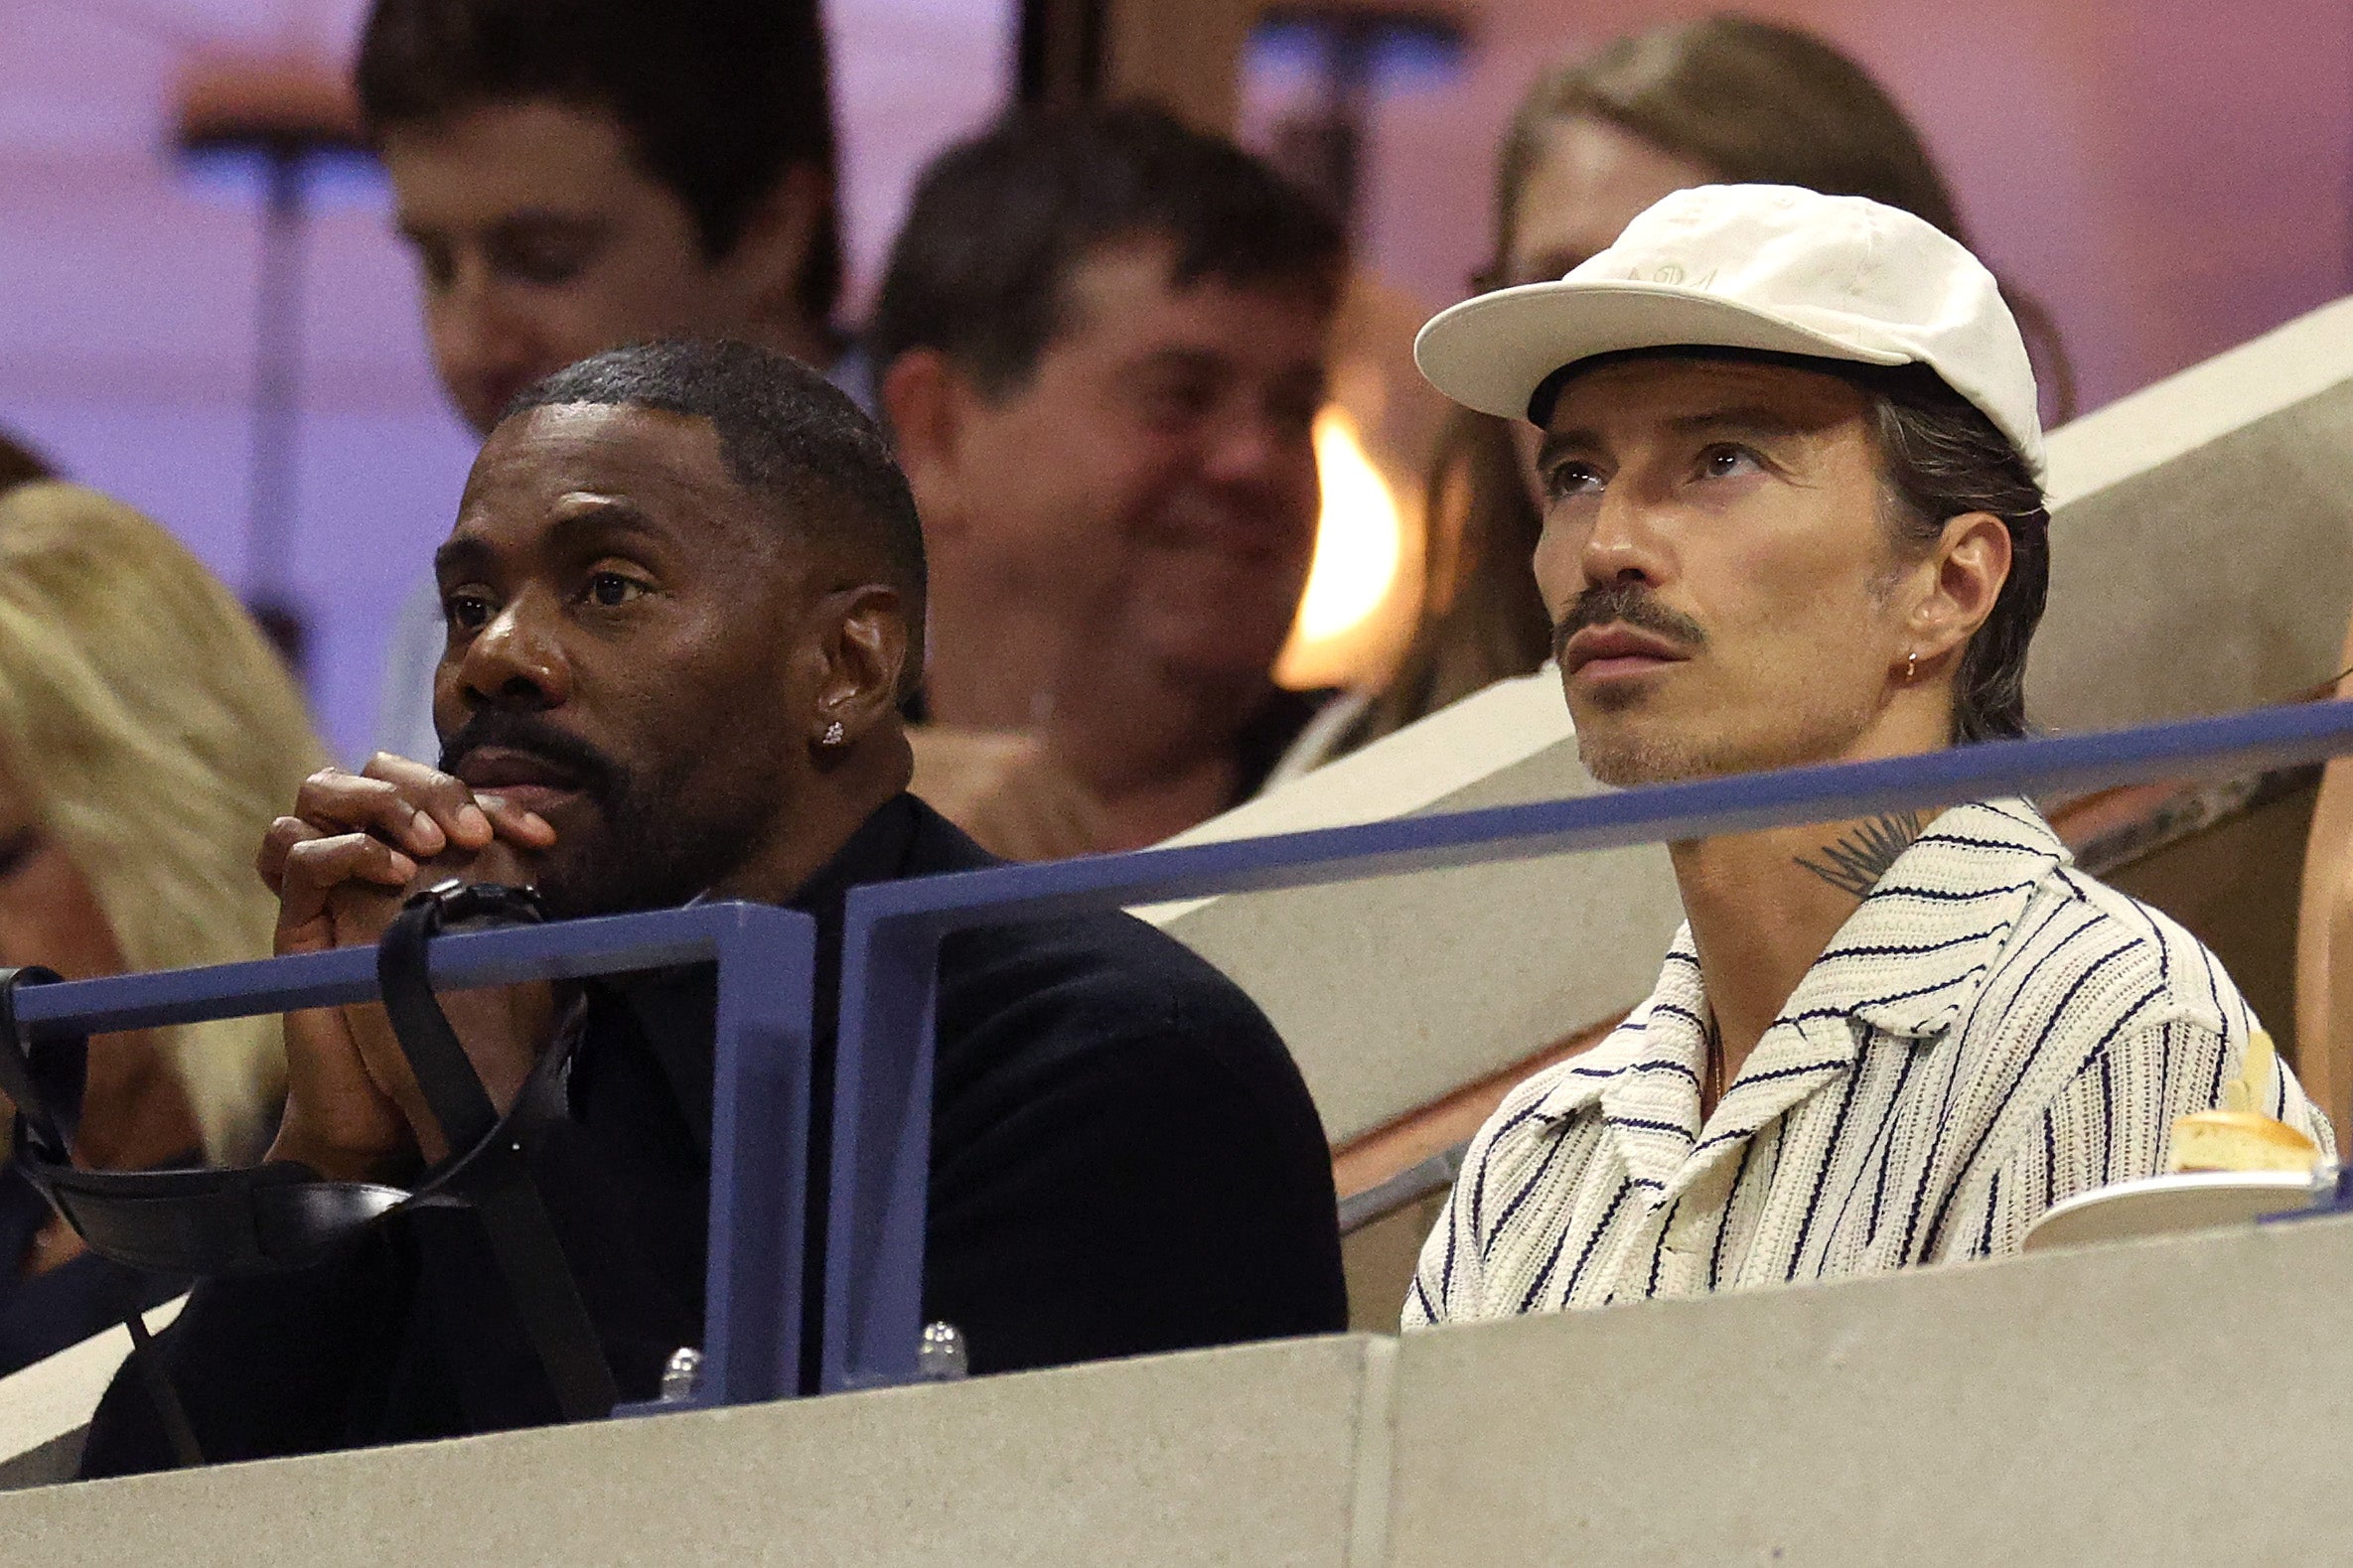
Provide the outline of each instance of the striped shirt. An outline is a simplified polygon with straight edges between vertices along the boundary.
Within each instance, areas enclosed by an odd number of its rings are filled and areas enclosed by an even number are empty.
[[[1702,1126],[1698,1104],[1711,1016],[1689,927],[1677,936],[1653,995],[1596,1049],[1517,1085],[1473,1141],[1446,1207],[1427,1241],[1403,1313],[1405,1327],[1853,1275],[2015,1251],[2028,1225],[2059,1199],[2162,1170],[2173,1117],[2218,1105],[2258,1024],[2214,956],[2169,918],[2085,876],[2031,804],[2003,799],[1948,809],[1895,861],[1809,971]],[[2330,1129],[2282,1065],[2268,1085],[2265,1107],[2332,1149]]]

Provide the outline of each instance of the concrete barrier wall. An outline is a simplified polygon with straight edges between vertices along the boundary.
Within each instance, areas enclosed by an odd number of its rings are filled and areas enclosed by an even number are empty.
[[[60,1568],[130,1563],[300,1565],[461,1561],[510,1568],[661,1562],[915,1565],[1240,1564],[1383,1568],[1687,1562],[1978,1564],[1995,1562],[2264,1563],[2339,1556],[2353,1415],[2353,1218],[2334,1218],[1685,1303],[1649,1304],[1385,1339],[1341,1337],[799,1402],[0,1495],[0,1533],[14,1560]]]
[[[2334,1219],[1687,1304],[1659,1304],[1408,1338],[1397,1365],[1390,1562],[1399,1565],[1752,1563],[2272,1563],[2339,1557],[2353,1447],[2353,1220]]]
[[[1362,1434],[1381,1431],[1395,1343],[1350,1336],[906,1389],[47,1489],[0,1497],[0,1534],[9,1561],[55,1568],[165,1564],[197,1568],[357,1568],[394,1562],[547,1568],[661,1564],[790,1564],[797,1568],[962,1568],[992,1563],[1050,1568],[1145,1568],[1212,1563],[1351,1568],[1356,1519],[1380,1517],[1356,1497],[1360,1477],[1386,1474],[1380,1455],[1361,1461]]]
[[[2353,602],[2353,299],[2327,307],[2077,421],[2052,436],[2049,486],[2054,511],[2051,597],[2029,668],[2029,709],[2054,728],[2089,729],[2209,714],[2280,701],[2333,675]]]

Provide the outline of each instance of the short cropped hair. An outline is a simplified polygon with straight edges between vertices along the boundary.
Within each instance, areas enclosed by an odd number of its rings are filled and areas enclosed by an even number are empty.
[[[801,361],[746,343],[671,340],[608,350],[555,372],[520,393],[502,414],[502,423],[537,407],[578,404],[643,407],[710,421],[730,476],[754,496],[772,503],[782,520],[824,547],[840,547],[874,568],[905,600],[911,647],[910,672],[920,669],[927,568],[921,526],[912,492],[878,428],[846,395]]]
[[[1322,208],[1260,161],[1224,140],[1190,129],[1159,109],[1131,105],[1018,113],[939,156],[922,175],[891,252],[866,342],[878,369],[912,349],[935,348],[967,369],[990,395],[1004,395],[1025,383],[1046,347],[1067,325],[1065,292],[1073,269],[1099,246],[1136,236],[1175,242],[1174,284],[1184,288],[1209,277],[1236,286],[1306,286],[1328,310],[1337,299],[1346,246],[1339,225]]]
[[[812,164],[825,175],[828,194],[799,285],[800,305],[810,322],[829,324],[840,295],[843,259],[832,187],[836,154],[825,37],[815,0],[375,0],[363,35],[354,76],[365,122],[375,143],[401,125],[441,125],[485,104],[542,98],[613,116],[624,129],[645,172],[675,194],[692,215],[706,257],[725,255],[791,166]]]

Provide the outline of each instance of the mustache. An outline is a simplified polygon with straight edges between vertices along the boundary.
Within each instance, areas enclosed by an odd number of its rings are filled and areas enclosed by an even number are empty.
[[[530,714],[493,708],[478,709],[444,741],[438,769],[453,774],[470,754],[485,747],[498,747],[529,755],[547,763],[573,779],[590,797],[605,803],[617,798],[626,780],[626,771],[599,749],[555,725]]]
[[[1555,660],[1563,659],[1566,642],[1578,633],[1592,627],[1617,624],[1652,634],[1696,650],[1706,642],[1706,634],[1696,621],[1660,603],[1644,586],[1631,583],[1612,583],[1583,591],[1558,621],[1553,630],[1552,650]]]

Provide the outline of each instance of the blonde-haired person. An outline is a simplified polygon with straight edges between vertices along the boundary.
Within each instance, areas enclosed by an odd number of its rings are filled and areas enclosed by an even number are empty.
[[[287,671],[232,595],[167,533],[132,509],[79,486],[38,481],[0,493],[0,964],[44,963],[74,978],[267,956],[276,907],[253,870],[253,854],[271,820],[325,756]],[[266,1016],[93,1039],[76,1156],[91,1167],[125,1169],[257,1158],[281,1104],[284,1067],[278,1020]],[[172,1284],[142,1280],[86,1253],[12,1169],[0,1175],[0,1370],[23,1364],[100,1329]]]
[[[1475,292],[1554,279],[1607,246],[1634,216],[1676,190],[1716,183],[1796,185],[1831,195],[1861,196],[1914,214],[1967,245],[1971,242],[1943,178],[1903,110],[1858,64],[1810,32],[1718,14],[1624,36],[1536,79],[1518,107],[1499,150],[1493,199],[1494,258],[1472,281]],[[1532,488],[1532,451],[1519,450],[1507,421],[1459,409],[1440,437],[1427,483],[1430,563],[1423,616],[1397,671],[1331,748],[1335,756],[1385,736],[1493,682],[1535,671],[1551,652],[1552,633],[1529,565],[1542,524]],[[2005,290],[2050,395],[2046,415],[2063,420],[2073,403],[2072,380],[2055,332],[2035,302]]]

